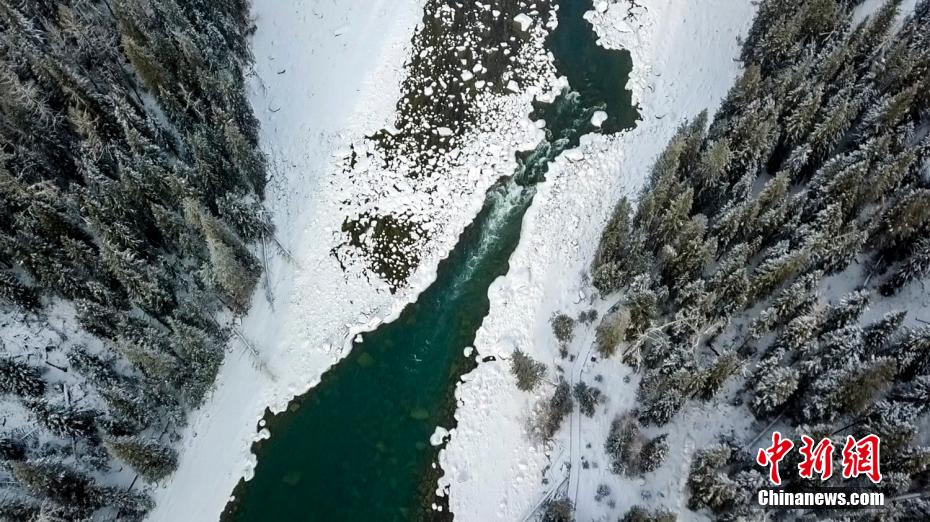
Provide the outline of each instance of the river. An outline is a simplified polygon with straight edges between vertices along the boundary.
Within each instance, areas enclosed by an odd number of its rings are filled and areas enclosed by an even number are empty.
[[[450,427],[454,422],[454,388],[460,377],[474,366],[474,355],[464,356],[489,309],[488,288],[493,281],[508,272],[510,256],[519,242],[523,216],[533,200],[537,184],[544,181],[550,162],[563,151],[577,146],[582,135],[592,132],[618,132],[632,127],[638,115],[624,86],[632,67],[629,53],[606,50],[598,46],[590,24],[581,16],[592,7],[590,0],[559,0],[559,25],[546,40],[559,74],[566,76],[573,91],[563,93],[552,104],[536,104],[533,118],[546,120],[547,139],[531,152],[518,155],[518,172],[500,180],[488,192],[483,209],[460,237],[449,257],[440,263],[436,281],[394,321],[362,336],[349,355],[325,374],[320,384],[293,402],[285,413],[265,419],[273,437],[255,444],[258,463],[253,480],[240,482],[223,520],[240,522],[421,520],[443,515],[430,511],[435,486],[437,449],[428,444],[436,426]],[[599,130],[591,124],[592,115],[602,109],[609,116]]]

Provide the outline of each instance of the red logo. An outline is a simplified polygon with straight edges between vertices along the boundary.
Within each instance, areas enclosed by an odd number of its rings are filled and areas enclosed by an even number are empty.
[[[778,467],[779,463],[795,445],[791,440],[783,438],[779,431],[775,431],[772,435],[772,445],[768,448],[760,448],[756,458],[757,463],[761,466],[770,466],[770,479],[773,484],[777,485],[781,485],[781,480]]]
[[[814,472],[818,473],[822,481],[828,480],[833,475],[833,464],[832,460],[834,448],[832,441],[828,438],[824,438],[814,446],[814,439],[805,435],[801,437],[803,445],[799,450],[805,459],[799,465],[799,475],[804,478],[812,478]]]
[[[851,479],[864,475],[877,485],[882,479],[880,468],[880,438],[873,433],[857,440],[849,435],[842,450],[842,475],[844,479]],[[824,438],[815,444],[814,439],[803,434],[801,438],[802,444],[799,450],[804,460],[798,465],[799,475],[803,478],[812,479],[817,472],[823,482],[833,476],[833,464],[834,444],[829,438]],[[772,435],[772,445],[766,448],[760,448],[756,457],[757,465],[770,467],[770,482],[776,485],[782,485],[779,470],[779,464],[795,445],[792,441],[783,437],[780,432],[776,431]]]
[[[849,435],[842,451],[843,461],[843,477],[847,479],[859,477],[864,474],[875,484],[879,483],[882,479],[879,462],[880,458],[880,440],[878,436],[872,434],[857,440]]]

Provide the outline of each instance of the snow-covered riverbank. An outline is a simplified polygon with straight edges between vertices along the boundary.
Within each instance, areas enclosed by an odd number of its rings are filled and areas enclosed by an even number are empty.
[[[293,261],[288,262],[269,245],[268,277],[271,303],[261,289],[254,297],[252,308],[239,329],[258,352],[254,354],[235,341],[218,378],[215,391],[203,407],[193,414],[183,441],[180,467],[171,480],[155,492],[157,506],[150,520],[217,520],[237,482],[252,471],[254,457],[249,452],[256,435],[256,425],[267,407],[280,411],[293,396],[310,388],[341,355],[350,328],[360,328],[373,317],[388,315],[414,293],[393,296],[357,278],[346,278],[329,253],[342,221],[339,209],[340,187],[330,178],[334,152],[365,133],[388,124],[393,114],[409,40],[422,11],[418,0],[296,3],[256,0],[254,10],[258,29],[253,41],[256,66],[251,81],[253,106],[262,126],[262,143],[270,164],[270,187],[267,203],[273,213],[279,242],[291,251]]]
[[[445,474],[439,489],[448,488],[452,512],[462,521],[523,520],[551,490],[568,485],[569,498],[577,501],[577,519],[596,519],[609,513],[615,519],[640,498],[640,488],[611,474],[603,457],[603,444],[612,414],[598,416],[606,425],[581,427],[578,412],[562,428],[549,448],[528,439],[526,427],[533,405],[552,390],[545,385],[533,395],[519,391],[509,370],[509,357],[516,347],[545,362],[563,365],[567,378],[593,380],[592,369],[585,364],[594,332],[578,325],[572,350],[582,350],[576,362],[561,361],[549,321],[556,311],[574,316],[592,307],[582,276],[591,261],[604,223],[620,195],[635,196],[647,177],[650,166],[680,124],[705,109],[713,111],[739,72],[737,37],[747,31],[755,8],[748,0],[693,3],[663,0],[630,10],[629,3],[595,2],[596,11],[588,14],[605,47],[629,49],[634,67],[629,86],[644,118],[634,130],[616,137],[590,136],[577,151],[565,152],[552,168],[525,219],[520,245],[511,259],[510,273],[490,287],[491,310],[475,340],[479,358],[494,354],[498,360],[480,364],[457,389],[458,425],[440,458]],[[636,382],[624,383],[618,360],[601,363],[615,366],[610,381],[599,385],[609,398],[606,407],[615,412],[630,407]],[[613,498],[594,502],[595,489],[600,482],[613,486]],[[668,483],[664,503],[677,503],[680,488]],[[601,468],[586,471],[583,479],[578,478],[584,462]]]

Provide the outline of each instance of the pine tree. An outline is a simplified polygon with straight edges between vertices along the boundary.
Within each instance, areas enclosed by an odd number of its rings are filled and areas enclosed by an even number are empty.
[[[821,332],[830,332],[847,326],[858,320],[862,313],[867,309],[870,299],[870,295],[868,291],[860,289],[853,292],[845,296],[828,310],[820,328]]]
[[[26,310],[32,311],[36,310],[41,305],[37,294],[34,289],[22,284],[12,273],[4,271],[0,271],[0,299],[12,304],[19,306]]]
[[[644,275],[635,279],[631,284],[627,296],[626,306],[629,312],[629,321],[625,336],[626,340],[633,341],[639,338],[651,325],[658,311],[659,294],[651,288],[650,279]]]
[[[917,435],[919,430],[915,422],[919,415],[920,408],[914,404],[902,402],[882,400],[876,403],[869,411],[862,426],[863,431],[880,436],[883,454],[891,454],[911,443]]]
[[[234,196],[228,193],[217,199],[217,207],[224,222],[228,223],[236,232],[241,239],[248,242],[259,240],[263,237],[271,236],[274,232],[273,227],[265,214],[265,211],[260,202],[251,195]]]
[[[0,436],[0,460],[6,461],[13,460],[23,460],[27,454],[27,448],[21,439],[8,437],[4,435],[5,436]]]
[[[134,381],[128,380],[117,384],[105,385],[99,387],[98,392],[106,403],[113,421],[109,427],[114,428],[118,427],[119,431],[124,432],[136,433],[156,422],[158,418],[158,405],[154,399],[146,394],[140,384]]]
[[[888,349],[889,354],[893,356],[898,362],[899,375],[906,380],[916,375],[926,374],[930,373],[930,327],[923,327],[915,330],[907,330],[901,338]]]
[[[74,469],[58,461],[50,459],[36,459],[9,463],[10,471],[21,486],[37,497],[51,499],[61,506],[66,506],[77,514],[84,515],[101,505],[93,479]]]
[[[46,391],[46,384],[42,377],[42,373],[39,369],[24,362],[8,357],[0,357],[0,393],[5,393],[14,394],[23,397],[39,397]]]
[[[716,316],[721,317],[729,316],[741,308],[749,296],[750,283],[747,267],[749,259],[754,249],[753,245],[742,243],[733,247],[726,256],[719,264],[717,270],[710,280],[710,287],[714,295],[714,311]]]
[[[77,314],[77,318],[83,328],[84,328],[90,333],[103,338],[110,339],[115,339],[118,335],[118,330],[117,326],[121,323],[124,313],[120,310],[113,308],[111,304],[103,304],[90,300],[76,300],[75,305]]]
[[[0,499],[0,519],[12,521],[30,521],[35,520],[42,510],[41,503],[25,495],[14,492],[6,492]]]
[[[549,499],[542,507],[542,514],[539,522],[575,522],[574,512],[575,508],[573,502],[566,497]]]
[[[94,419],[96,415],[95,411],[83,409],[76,409],[42,400],[31,400],[27,404],[39,423],[55,435],[62,437],[73,437],[93,440],[96,436]]]
[[[573,390],[573,395],[579,406],[579,411],[587,417],[593,417],[597,405],[604,400],[601,392],[598,388],[587,385],[584,381],[579,381],[575,386]]]
[[[561,377],[552,396],[545,405],[539,419],[538,431],[543,440],[550,440],[558,430],[566,416],[570,414],[574,407],[571,386]]]
[[[616,474],[621,475],[635,474],[639,466],[639,458],[641,451],[641,439],[639,433],[639,428],[634,417],[630,415],[623,415],[615,418],[612,422],[605,444],[605,452],[611,460],[611,471]]]
[[[624,340],[627,329],[629,325],[629,313],[626,309],[622,307],[605,315],[596,329],[596,347],[600,355],[605,358],[611,357]],[[624,354],[634,358],[628,364],[635,367],[638,365],[637,357],[638,353],[634,354]]]
[[[115,350],[129,361],[147,376],[169,382],[179,377],[176,373],[178,366],[178,361],[174,356],[164,351],[155,343],[147,339],[132,339],[121,335],[113,345]]]
[[[873,238],[879,248],[887,250],[908,242],[930,223],[930,189],[912,189],[906,191],[884,211],[878,220],[879,226]]]
[[[205,331],[172,318],[169,323],[173,331],[171,341],[174,351],[184,363],[184,369],[190,376],[185,390],[189,397],[190,406],[199,405],[214,381],[218,372],[223,359],[223,351]]]
[[[657,470],[663,463],[669,452],[668,433],[657,436],[643,446],[639,459],[640,471],[647,473]]]
[[[676,522],[677,519],[675,515],[663,509],[649,510],[641,506],[635,505],[620,519],[620,522]]]
[[[778,366],[774,362],[770,362],[756,371],[757,379],[754,385],[754,395],[749,407],[757,417],[765,417],[774,413],[788,401],[798,389],[800,376],[796,369]]]
[[[525,391],[531,391],[535,389],[546,372],[546,365],[533,359],[520,349],[514,351],[511,360],[511,373],[515,376],[518,389]]]
[[[876,399],[892,382],[896,371],[896,364],[893,359],[885,358],[879,358],[863,364],[851,364],[837,380],[837,384],[829,401],[841,412],[851,415],[856,415],[860,413]]]
[[[760,313],[758,317],[752,322],[751,331],[753,336],[758,337],[796,317],[809,313],[816,303],[816,292],[822,276],[821,272],[814,272],[805,275],[774,297],[770,306]]]
[[[867,326],[864,331],[863,336],[864,342],[870,351],[877,352],[881,351],[889,342],[902,325],[906,316],[906,312],[902,311],[895,311],[887,313],[878,321]]]
[[[228,303],[234,311],[241,312],[247,308],[253,290],[259,278],[260,270],[258,262],[254,257],[237,238],[216,219],[201,209],[197,218],[206,240],[210,257],[211,273],[214,282],[217,287],[229,301]]]
[[[608,263],[618,263],[622,267],[625,260],[629,257],[631,244],[631,224],[632,206],[627,198],[622,197],[615,207],[611,216],[602,234],[600,243],[595,257],[594,266],[599,267]]]
[[[930,238],[921,238],[915,245],[912,253],[898,270],[887,282],[882,285],[881,290],[882,294],[886,296],[893,295],[912,281],[924,279],[930,274]]]
[[[728,379],[739,372],[744,363],[736,352],[729,352],[717,358],[713,365],[703,372],[700,388],[700,397],[704,400],[709,400],[718,394]]]
[[[158,315],[167,311],[172,305],[172,296],[164,275],[156,268],[144,262],[134,253],[130,249],[119,250],[109,245],[104,250],[104,258],[108,268],[126,289],[131,299],[143,309]]]
[[[818,318],[810,314],[803,314],[791,320],[778,335],[773,342],[771,346],[771,351],[776,352],[786,352],[798,350],[814,337],[819,323]]]
[[[146,514],[154,507],[154,503],[151,497],[144,493],[136,491],[127,491],[122,488],[105,488],[100,491],[101,498],[106,505],[116,511],[117,519],[138,522],[144,520]]]
[[[756,269],[751,281],[751,294],[757,297],[766,295],[773,290],[801,271],[808,262],[810,254],[806,248],[796,248],[792,249],[787,241],[783,241],[766,250],[763,260]]]
[[[564,345],[570,343],[574,335],[575,320],[572,318],[564,314],[555,314],[550,321],[554,335],[559,342]]]
[[[689,508],[693,509],[708,508],[717,514],[730,508],[737,498],[738,492],[736,483],[720,470],[730,460],[732,453],[729,447],[721,445],[716,445],[696,452],[692,461],[687,483],[691,494],[688,501]]]
[[[105,446],[111,454],[129,464],[141,475],[148,480],[153,482],[161,479],[173,472],[177,466],[177,452],[173,449],[160,443],[156,440],[139,436],[125,437],[106,441]]]

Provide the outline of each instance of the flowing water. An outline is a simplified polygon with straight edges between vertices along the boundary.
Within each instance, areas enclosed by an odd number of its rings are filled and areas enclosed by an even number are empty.
[[[461,375],[473,367],[473,358],[464,355],[489,309],[488,288],[493,281],[508,272],[510,256],[519,242],[522,220],[551,161],[563,151],[577,145],[582,134],[596,131],[589,121],[597,109],[609,113],[601,131],[613,133],[632,126],[638,115],[624,86],[632,66],[629,53],[609,51],[597,46],[591,26],[581,17],[591,6],[590,0],[560,0],[559,25],[546,42],[556,59],[557,71],[568,78],[573,91],[564,93],[551,104],[536,104],[534,118],[545,119],[548,139],[533,151],[519,156],[519,171],[490,188],[482,211],[463,233],[450,256],[439,264],[437,280],[394,321],[364,335],[362,342],[355,343],[352,352],[324,375],[319,385],[292,403],[287,412],[267,419],[273,437],[255,445],[258,462],[254,479],[239,484],[224,519],[230,521],[344,521],[419,520],[435,516],[427,510],[437,474],[431,466],[437,451],[427,443],[436,426],[449,427],[454,421],[454,388]]]

